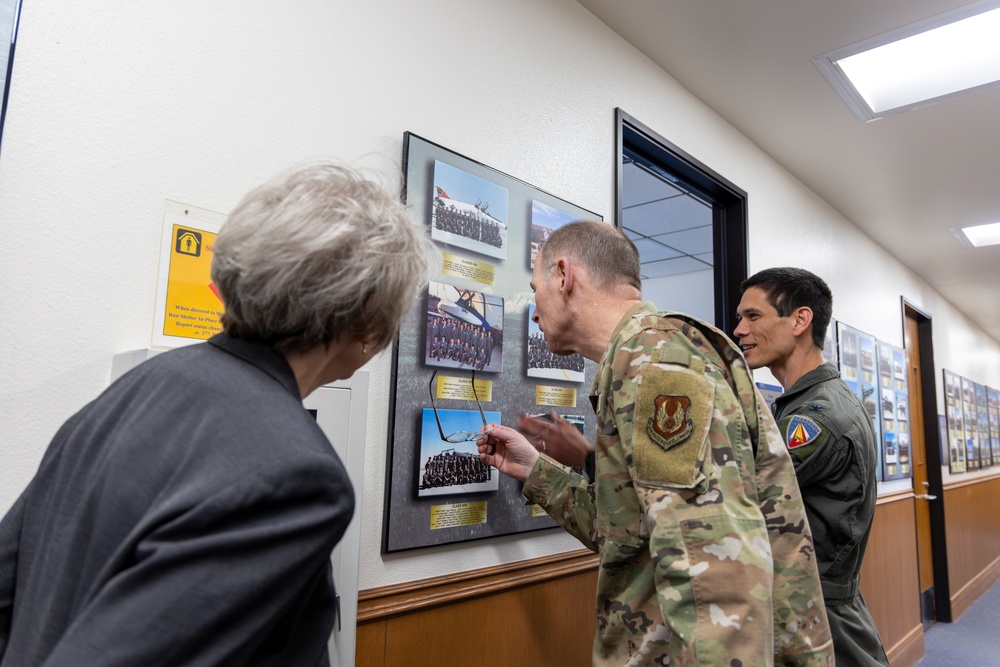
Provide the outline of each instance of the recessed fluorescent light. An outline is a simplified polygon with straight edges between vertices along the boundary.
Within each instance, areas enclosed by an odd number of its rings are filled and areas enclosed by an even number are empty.
[[[959,9],[817,57],[813,61],[861,119],[867,121],[959,95],[971,90],[998,85],[1000,78],[1000,2],[976,2]]]
[[[962,244],[972,247],[980,247],[992,245],[1000,245],[1000,222],[995,222],[986,224],[953,229],[960,241],[966,241]]]

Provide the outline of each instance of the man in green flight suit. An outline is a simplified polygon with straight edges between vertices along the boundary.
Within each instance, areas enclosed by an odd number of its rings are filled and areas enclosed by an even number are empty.
[[[737,311],[741,322],[734,331],[750,368],[767,367],[786,391],[775,401],[775,416],[793,461],[812,532],[838,665],[854,667],[890,665],[877,630],[859,588],[860,572],[874,516],[876,501],[876,442],[872,419],[857,396],[847,387],[835,366],[823,362],[823,340],[832,315],[832,294],[824,281],[810,272],[795,268],[772,268],[757,273],[742,283],[743,295]]]
[[[551,351],[562,356],[576,352],[600,364],[590,395],[597,417],[594,482],[539,451],[517,430],[495,424],[478,442],[481,459],[524,483],[523,493],[600,557],[596,603],[597,624],[593,665],[833,666],[833,653],[810,533],[789,454],[736,346],[721,331],[685,315],[659,312],[641,299],[638,251],[629,239],[608,224],[576,221],[553,232],[537,256],[532,282],[536,304],[535,317]]]

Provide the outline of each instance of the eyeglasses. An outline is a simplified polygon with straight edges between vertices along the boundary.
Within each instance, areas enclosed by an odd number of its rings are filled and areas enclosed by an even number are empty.
[[[430,400],[440,434],[441,439],[450,443],[473,442],[489,434],[491,430],[486,428],[487,422],[484,412],[479,401],[475,386],[475,371],[472,371],[472,376],[471,380],[473,393],[482,419],[484,430],[479,432],[461,431],[457,431],[449,435],[445,435],[437,409],[434,402],[434,392],[433,388],[438,370],[435,370],[431,377],[429,384],[429,388]]]

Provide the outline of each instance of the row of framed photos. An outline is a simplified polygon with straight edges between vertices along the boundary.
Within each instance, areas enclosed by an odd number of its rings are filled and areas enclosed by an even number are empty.
[[[879,444],[877,476],[880,481],[912,477],[912,464],[909,391],[907,378],[905,351],[901,348],[879,341],[875,337],[836,320],[831,320],[826,335],[823,351],[824,360],[836,366],[848,387],[862,402],[870,418]],[[781,392],[781,386],[757,384],[770,405]]]
[[[947,370],[943,370],[945,413],[945,425],[943,438],[947,445],[947,456],[949,471],[953,474],[979,470],[1000,464],[1000,391],[974,382]]]
[[[879,480],[884,481],[912,476],[908,377],[905,351],[838,321],[831,321],[824,346],[824,359],[838,367],[845,382],[862,401],[871,418],[879,443]],[[946,414],[942,417],[941,433],[943,457],[953,475],[1000,465],[1000,391],[972,381],[945,369],[943,375]],[[762,390],[771,402],[780,392],[780,388],[761,385]]]
[[[837,334],[837,364],[842,377],[852,391],[860,398],[872,420],[876,436],[881,445],[879,452],[880,481],[912,477],[912,460],[909,392],[905,349],[878,340],[874,337],[837,320],[835,327]],[[831,340],[823,348],[834,348]],[[835,328],[832,321],[830,329]]]

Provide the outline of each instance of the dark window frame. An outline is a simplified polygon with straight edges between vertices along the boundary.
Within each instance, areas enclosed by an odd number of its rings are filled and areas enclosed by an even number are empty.
[[[646,159],[660,165],[666,170],[713,199],[717,205],[713,207],[713,262],[715,294],[715,325],[730,336],[736,325],[736,309],[741,297],[740,285],[748,277],[748,198],[747,193],[619,108],[616,112],[616,158],[615,227],[621,229],[623,217],[623,192],[622,155],[626,146]],[[669,304],[656,304],[660,307],[669,308]]]

